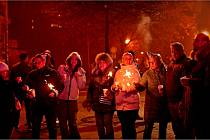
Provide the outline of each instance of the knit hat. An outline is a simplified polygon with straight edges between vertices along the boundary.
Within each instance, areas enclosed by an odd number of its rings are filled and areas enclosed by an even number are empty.
[[[9,68],[7,64],[1,61],[0,62],[0,72],[5,71],[9,71]]]

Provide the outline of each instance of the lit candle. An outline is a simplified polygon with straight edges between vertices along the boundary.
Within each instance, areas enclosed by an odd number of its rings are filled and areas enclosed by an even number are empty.
[[[112,77],[112,73],[111,70],[108,74],[108,78],[111,78]]]

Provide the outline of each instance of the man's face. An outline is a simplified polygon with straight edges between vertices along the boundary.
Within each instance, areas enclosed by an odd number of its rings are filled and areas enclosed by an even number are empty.
[[[35,67],[38,69],[40,69],[44,67],[45,65],[45,61],[43,59],[39,58],[35,58],[34,63]]]

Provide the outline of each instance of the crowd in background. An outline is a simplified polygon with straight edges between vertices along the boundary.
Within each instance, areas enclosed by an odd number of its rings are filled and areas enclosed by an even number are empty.
[[[210,138],[210,133],[208,128],[210,125],[210,117],[207,109],[209,105],[210,94],[210,41],[208,36],[203,33],[200,33],[195,36],[191,55],[187,57],[183,44],[179,42],[174,42],[169,45],[171,56],[170,63],[166,65],[159,54],[152,52],[146,52],[148,68],[140,65],[135,61],[135,55],[132,51],[126,52],[122,55],[121,63],[115,68],[112,57],[107,53],[104,52],[96,54],[94,66],[92,70],[89,82],[87,82],[86,73],[82,66],[82,60],[79,52],[71,52],[67,57],[64,64],[59,65],[58,69],[55,68],[55,61],[49,49],[35,55],[29,62],[29,57],[27,53],[21,53],[19,56],[19,62],[10,68],[5,62],[0,61],[0,138],[10,138],[13,128],[18,129],[20,114],[24,101],[24,105],[26,112],[26,124],[28,129],[32,129],[32,138],[36,139],[40,139],[40,129],[43,117],[45,117],[50,139],[57,139],[56,119],[58,118],[62,139],[79,139],[81,138],[77,125],[78,102],[80,90],[84,89],[88,86],[86,99],[83,103],[83,107],[89,111],[93,110],[95,114],[96,125],[99,139],[114,139],[113,116],[116,110],[121,125],[122,139],[137,139],[135,123],[139,116],[140,104],[139,100],[142,92],[145,92],[144,119],[144,130],[143,139],[151,139],[154,123],[159,123],[159,139],[166,139],[167,124],[171,121],[173,131],[176,139],[206,139]],[[143,73],[140,69],[144,69]]]

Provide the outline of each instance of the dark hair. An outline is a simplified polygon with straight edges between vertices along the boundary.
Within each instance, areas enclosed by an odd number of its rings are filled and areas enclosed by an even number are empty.
[[[174,42],[172,43],[171,44],[171,48],[173,48],[178,51],[180,52],[184,52],[184,48],[183,44],[182,44],[179,42]]]
[[[19,55],[19,59],[22,61],[26,60],[26,59],[28,56],[28,54],[26,53],[22,53]]]
[[[130,52],[133,56],[134,57],[135,56],[135,52],[133,50],[129,50],[131,51],[128,51],[129,54]]]
[[[73,56],[76,56],[77,60],[77,63],[75,67],[74,66],[74,70],[73,68],[72,71],[71,75],[75,75],[73,74],[78,71],[78,68],[82,66],[82,61],[80,56],[78,52],[71,52],[67,58],[66,59],[66,64],[71,67],[69,68],[72,68],[71,60]]]
[[[47,61],[46,60],[43,56],[42,54],[36,54],[34,57],[34,59],[39,58],[43,60],[43,61]]]

